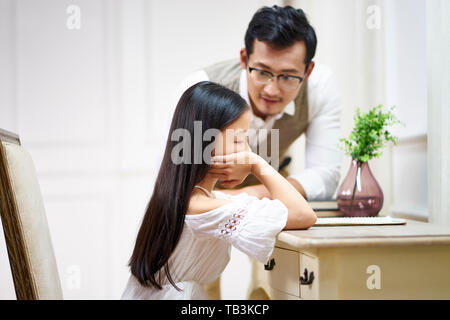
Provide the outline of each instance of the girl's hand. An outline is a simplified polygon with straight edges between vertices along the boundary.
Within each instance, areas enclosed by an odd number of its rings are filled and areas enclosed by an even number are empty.
[[[212,157],[210,173],[216,175],[220,179],[228,180],[229,184],[238,184],[244,180],[247,175],[251,173],[257,177],[267,190],[271,199],[277,199],[283,203],[288,210],[288,218],[286,224],[285,229],[306,229],[315,224],[317,218],[314,212],[307,202],[295,187],[287,180],[283,177],[262,158],[255,154],[249,151],[240,152],[219,156]]]
[[[223,155],[218,155],[211,158],[211,168],[209,173],[221,180],[225,180],[220,184],[224,187],[231,188],[243,182],[250,173],[255,174],[260,168],[262,162],[266,162],[259,156],[251,151],[244,151]]]

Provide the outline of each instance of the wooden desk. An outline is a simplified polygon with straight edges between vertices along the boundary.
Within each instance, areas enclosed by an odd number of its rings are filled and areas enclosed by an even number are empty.
[[[434,299],[450,299],[450,228],[417,221],[407,220],[407,225],[379,226],[312,227],[308,230],[284,231],[279,234],[272,257],[275,263],[272,270],[265,270],[264,265],[254,260],[252,264],[252,279],[248,299]],[[308,270],[306,280],[310,280],[311,272],[315,276],[311,284],[300,284],[300,277],[305,278],[304,270]]]

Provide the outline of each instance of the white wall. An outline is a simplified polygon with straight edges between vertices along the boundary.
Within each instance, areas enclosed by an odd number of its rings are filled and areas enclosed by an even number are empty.
[[[121,79],[116,77],[119,64],[114,46],[119,45],[112,8],[118,2],[88,1],[1,1],[9,9],[0,13],[9,21],[5,28],[12,37],[10,42],[1,41],[2,52],[8,52],[13,58],[5,61],[13,62],[4,79],[11,80],[12,103],[2,104],[1,112],[2,126],[20,134],[23,144],[30,152],[36,165],[46,208],[65,298],[116,298],[119,282],[109,280],[116,277],[119,263],[115,254],[118,240],[115,234],[129,235],[133,224],[124,225],[124,230],[114,229],[121,214],[120,190],[129,182],[125,177],[139,175],[133,172],[120,170],[121,154],[119,117],[122,110],[116,89]],[[70,30],[66,27],[67,7],[75,2],[81,9],[81,30]],[[131,214],[139,215],[135,208],[143,208],[142,199],[138,206],[128,205]],[[141,182],[150,176],[151,161]],[[149,188],[136,188],[138,192],[145,192]]]
[[[428,93],[427,97],[428,105],[428,122],[429,126],[428,143],[430,151],[428,155],[428,175],[429,221],[441,225],[450,225],[450,125],[450,43],[450,3],[445,0],[430,0],[426,2],[427,22],[427,69]]]
[[[393,133],[399,137],[398,145],[391,148],[391,167],[392,201],[390,207],[390,212],[395,215],[427,220],[428,216],[427,163],[427,90],[426,37],[426,0],[396,0],[398,1],[384,1],[384,11],[386,24],[385,35],[385,97],[386,105],[397,105],[396,115],[407,125],[393,128]]]

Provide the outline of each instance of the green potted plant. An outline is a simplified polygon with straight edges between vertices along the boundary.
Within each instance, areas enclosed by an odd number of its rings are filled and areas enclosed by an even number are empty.
[[[345,216],[377,216],[382,207],[384,198],[382,190],[373,175],[367,162],[373,158],[379,158],[382,154],[382,150],[389,142],[393,142],[395,146],[398,139],[389,132],[388,127],[401,122],[392,113],[395,107],[391,107],[387,112],[383,112],[382,105],[378,105],[367,112],[362,114],[358,107],[354,119],[354,127],[348,138],[342,138],[338,140],[344,144],[339,147],[344,150],[345,154],[352,157],[350,168],[348,173],[338,190],[337,199],[338,206]]]

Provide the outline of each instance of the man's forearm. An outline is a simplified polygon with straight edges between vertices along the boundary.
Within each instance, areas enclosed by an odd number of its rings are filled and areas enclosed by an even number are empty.
[[[288,181],[301,193],[303,197],[307,200],[306,192],[305,191],[302,185],[296,180],[292,178],[287,178]]]

